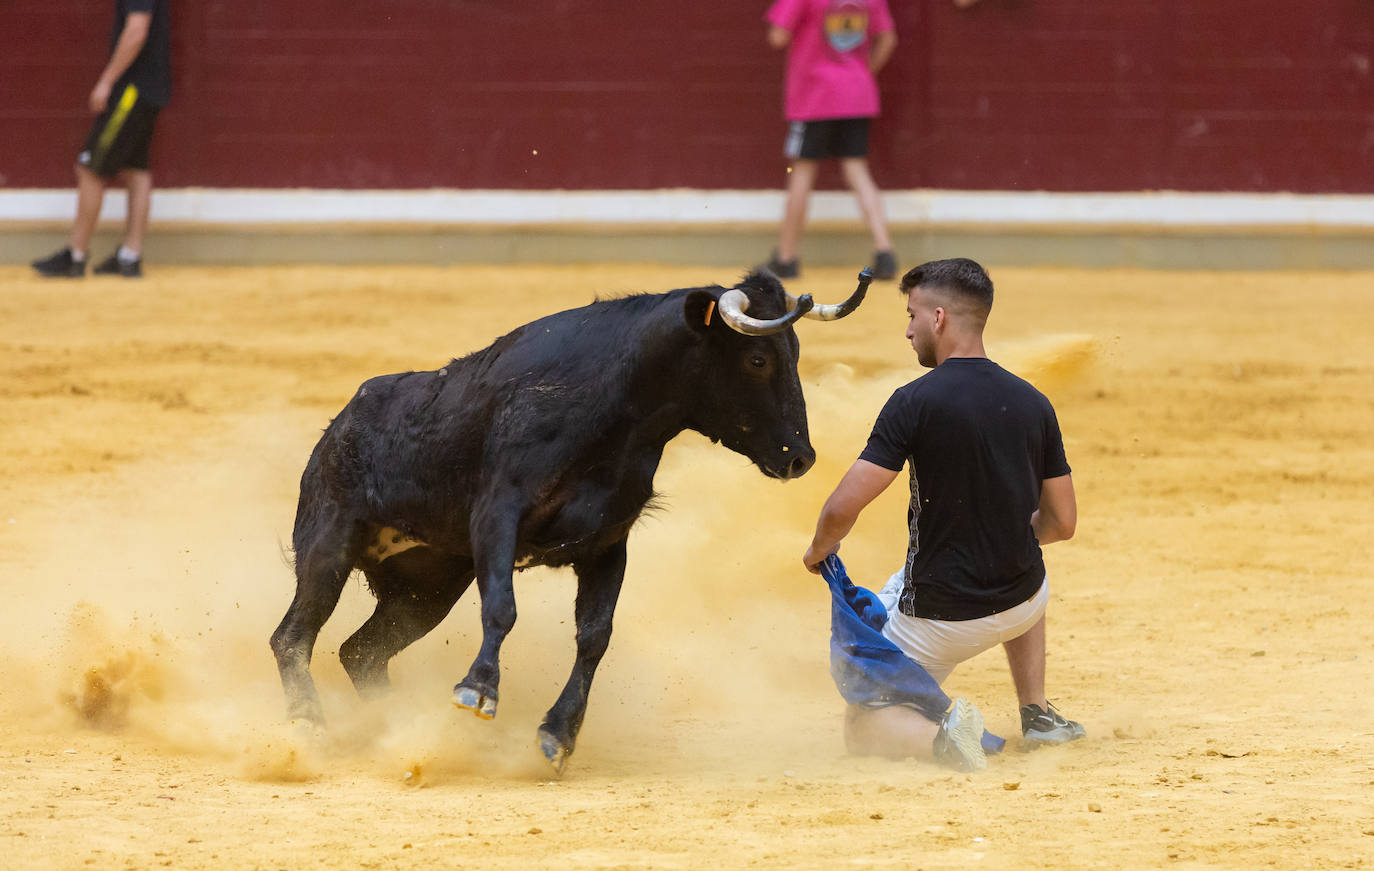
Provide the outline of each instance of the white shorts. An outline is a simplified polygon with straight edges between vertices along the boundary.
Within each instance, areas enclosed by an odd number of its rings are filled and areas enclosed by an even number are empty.
[[[897,603],[904,581],[904,570],[900,570],[890,578],[878,596],[888,610],[888,620],[881,633],[942,684],[958,664],[998,644],[1017,638],[1035,626],[1045,613],[1048,600],[1048,578],[1031,598],[1017,606],[982,618],[960,621],[947,621],[911,617],[900,612]]]

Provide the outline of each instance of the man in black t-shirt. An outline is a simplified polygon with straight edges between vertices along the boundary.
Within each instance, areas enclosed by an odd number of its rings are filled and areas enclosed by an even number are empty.
[[[107,184],[118,177],[126,185],[128,206],[125,235],[120,249],[94,268],[94,273],[138,277],[142,275],[142,246],[148,223],[153,179],[149,170],[149,147],[158,113],[171,99],[169,0],[115,0],[115,15],[109,60],[88,97],[88,107],[97,117],[76,161],[78,204],[67,247],[31,265],[46,277],[84,277],[89,243],[96,228]]]
[[[933,370],[896,391],[881,412],[866,447],[825,504],[803,563],[813,572],[851,530],[863,509],[892,483],[905,465],[910,471],[909,541],[906,563],[880,596],[890,611],[882,634],[942,683],[957,664],[1001,642],[1005,650],[1021,708],[1023,737],[1032,744],[1061,743],[1083,737],[1083,727],[1062,717],[1047,701],[1044,693],[1046,577],[1040,545],[1071,538],[1076,524],[1076,501],[1058,422],[1050,402],[1036,388],[988,360],[981,336],[993,302],[993,283],[978,263],[958,257],[924,264],[907,272],[900,285],[910,319],[906,334],[922,365]],[[926,755],[936,726],[912,709],[851,707],[846,719],[846,738],[852,750],[883,755]]]

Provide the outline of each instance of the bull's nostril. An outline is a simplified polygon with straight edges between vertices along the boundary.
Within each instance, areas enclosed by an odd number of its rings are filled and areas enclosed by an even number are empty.
[[[800,477],[808,471],[814,462],[813,458],[803,457],[797,457],[789,464],[787,472],[789,478],[793,478]]]

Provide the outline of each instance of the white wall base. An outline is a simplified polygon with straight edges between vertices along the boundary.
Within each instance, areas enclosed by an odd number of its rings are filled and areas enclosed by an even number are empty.
[[[673,190],[641,191],[522,191],[434,189],[377,191],[183,188],[154,191],[153,217],[156,221],[220,225],[307,224],[468,224],[505,226],[640,223],[704,225],[738,223],[777,224],[784,200],[781,191]],[[1350,230],[1374,229],[1374,196],[1156,192],[1113,193],[984,192],[913,190],[884,193],[889,221],[895,225],[1085,226],[1202,227],[1277,227]],[[69,222],[75,209],[75,191],[52,189],[0,190],[0,222]],[[814,195],[809,216],[813,222],[858,220],[858,211],[849,193],[828,191]],[[121,221],[125,213],[123,191],[108,192],[102,218]]]

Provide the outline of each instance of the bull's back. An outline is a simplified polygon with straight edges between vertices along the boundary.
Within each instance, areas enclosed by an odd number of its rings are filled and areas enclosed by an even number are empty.
[[[315,504],[327,502],[372,525],[390,526],[462,547],[474,503],[484,491],[510,487],[536,499],[547,499],[569,468],[584,469],[591,463],[581,454],[596,450],[619,407],[627,379],[625,334],[637,332],[656,297],[608,301],[555,314],[515,329],[488,347],[434,370],[380,375],[365,381],[325,431],[303,475],[297,527]]]
[[[315,448],[303,474],[297,528],[316,503],[327,503],[331,510],[341,510],[364,522],[431,526],[436,518],[466,513],[466,491],[455,485],[463,469],[475,465],[481,447],[480,419],[454,381],[462,367],[451,364],[443,370],[386,374],[366,380],[326,429]]]

